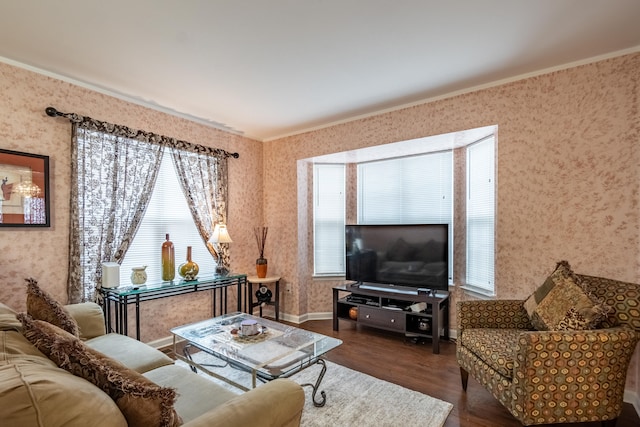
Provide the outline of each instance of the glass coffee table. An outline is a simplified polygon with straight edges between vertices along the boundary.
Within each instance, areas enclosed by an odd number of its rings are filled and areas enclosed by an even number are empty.
[[[209,369],[211,365],[195,362],[190,353],[190,345],[236,368],[250,373],[252,377],[252,387],[256,388],[256,380],[269,381],[279,378],[286,378],[314,364],[320,364],[322,367],[315,384],[301,384],[312,388],[313,402],[315,406],[323,406],[326,401],[325,391],[320,391],[321,399],[316,400],[316,395],[327,368],[322,356],[331,350],[342,344],[341,340],[266,319],[239,312],[234,312],[203,321],[172,329],[174,354],[194,369],[198,369],[247,392],[248,388]],[[252,335],[243,335],[241,324],[245,321],[255,321],[258,325],[257,331]],[[177,344],[182,340],[187,341],[182,355],[177,351]]]

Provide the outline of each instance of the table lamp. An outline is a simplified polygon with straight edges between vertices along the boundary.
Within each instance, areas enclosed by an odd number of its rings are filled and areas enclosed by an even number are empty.
[[[218,257],[217,262],[216,273],[225,274],[229,271],[227,266],[223,264],[223,262],[220,250],[219,244],[226,243],[232,243],[232,239],[231,239],[225,224],[216,224],[212,235],[209,240],[213,245]]]

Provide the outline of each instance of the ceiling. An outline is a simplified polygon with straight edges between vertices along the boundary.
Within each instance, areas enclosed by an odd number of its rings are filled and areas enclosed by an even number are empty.
[[[23,67],[166,112],[265,141],[465,91],[592,60],[640,50],[640,0],[240,0],[3,0],[0,4],[0,61]]]

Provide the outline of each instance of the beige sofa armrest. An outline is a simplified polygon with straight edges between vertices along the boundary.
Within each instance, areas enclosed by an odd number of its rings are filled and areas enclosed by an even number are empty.
[[[84,303],[66,305],[65,307],[78,324],[79,325],[80,337],[82,340],[86,340],[106,334],[104,314],[100,305],[90,302],[86,302]]]
[[[303,388],[293,381],[286,379],[277,379],[242,394],[189,422],[185,423],[183,427],[240,427],[253,426],[276,427],[299,427],[305,398]]]
[[[457,321],[458,335],[460,337],[463,329],[480,328],[507,329],[518,329],[529,330],[533,329],[524,306],[524,300],[475,300],[473,301],[459,301],[457,304]]]

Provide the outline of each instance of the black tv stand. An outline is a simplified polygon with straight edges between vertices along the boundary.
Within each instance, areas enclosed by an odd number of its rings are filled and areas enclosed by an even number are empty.
[[[333,288],[333,331],[339,331],[339,320],[347,321],[357,324],[392,331],[404,333],[407,337],[420,339],[431,338],[433,353],[439,354],[439,339],[449,340],[449,293],[442,291],[420,291],[415,288],[408,288],[397,286],[389,286],[366,283],[340,285]],[[409,306],[416,303],[425,303],[425,309],[418,311],[407,310]],[[341,293],[349,293],[341,297]]]

